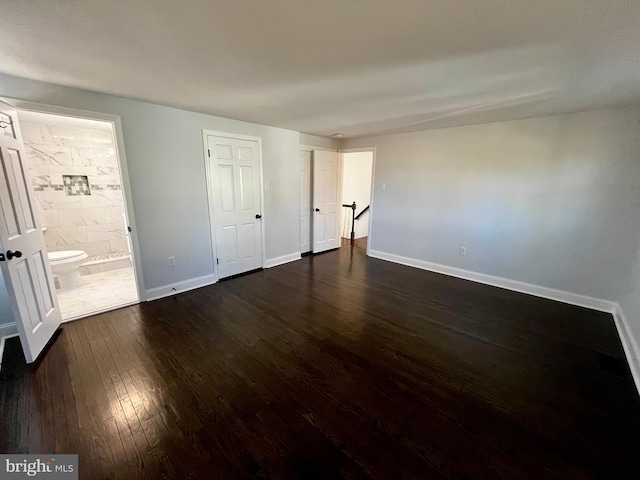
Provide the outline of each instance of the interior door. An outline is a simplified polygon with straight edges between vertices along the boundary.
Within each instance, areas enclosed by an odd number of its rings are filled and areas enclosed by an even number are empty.
[[[311,171],[311,150],[300,150],[300,165],[301,187],[300,212],[300,250],[303,254],[312,250],[311,241],[312,236],[311,231],[312,224],[311,223],[311,180],[312,176]]]
[[[260,161],[260,149],[257,141],[246,140],[214,136],[208,136],[209,164],[211,183],[211,195],[214,225],[213,229],[217,254],[216,263],[219,279],[261,268],[262,264],[262,228]]]
[[[313,252],[317,253],[340,247],[341,241],[340,233],[342,184],[342,154],[337,152],[313,150],[313,159]]]
[[[42,227],[35,211],[35,197],[32,191],[24,158],[24,148],[15,109],[0,101],[0,161],[2,170],[0,174],[0,242],[2,246],[1,266],[26,360],[30,363],[35,361],[61,323],[61,316],[54,285],[51,270],[49,266]]]

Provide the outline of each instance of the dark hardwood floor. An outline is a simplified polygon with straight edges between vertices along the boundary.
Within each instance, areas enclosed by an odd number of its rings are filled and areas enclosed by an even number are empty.
[[[8,342],[0,382],[0,451],[7,453],[79,453],[81,479],[234,478],[506,478],[640,478],[640,404],[611,315],[605,314],[365,257],[361,241],[354,249],[349,247],[171,297],[68,323],[37,367],[26,367],[16,338]]]

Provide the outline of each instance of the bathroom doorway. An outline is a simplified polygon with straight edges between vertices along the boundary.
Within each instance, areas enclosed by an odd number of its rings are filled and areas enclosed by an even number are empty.
[[[122,169],[113,122],[19,109],[18,115],[25,151],[25,158],[36,203],[35,208],[43,229],[49,262],[53,275],[63,321],[73,320],[140,302],[140,297],[127,212]]]

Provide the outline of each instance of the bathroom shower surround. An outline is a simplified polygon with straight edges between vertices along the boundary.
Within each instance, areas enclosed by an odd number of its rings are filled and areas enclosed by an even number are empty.
[[[77,125],[80,121],[73,118],[75,125],[69,125],[64,117],[42,116],[42,121],[34,121],[34,114],[29,114],[21,124],[27,162],[39,209],[40,217],[46,230],[44,234],[48,251],[75,250],[84,250],[89,256],[87,267],[81,267],[81,273],[85,274],[130,266],[129,251],[124,214],[122,189],[114,143],[110,124],[88,121],[86,127]],[[118,262],[107,268],[100,268],[104,262]]]

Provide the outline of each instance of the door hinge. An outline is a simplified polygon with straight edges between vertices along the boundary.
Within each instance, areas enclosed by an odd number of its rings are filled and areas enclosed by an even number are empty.
[[[210,149],[206,150],[208,151],[208,157],[212,156],[211,155],[210,152]]]
[[[219,264],[219,260],[220,259],[216,258],[216,264]]]

